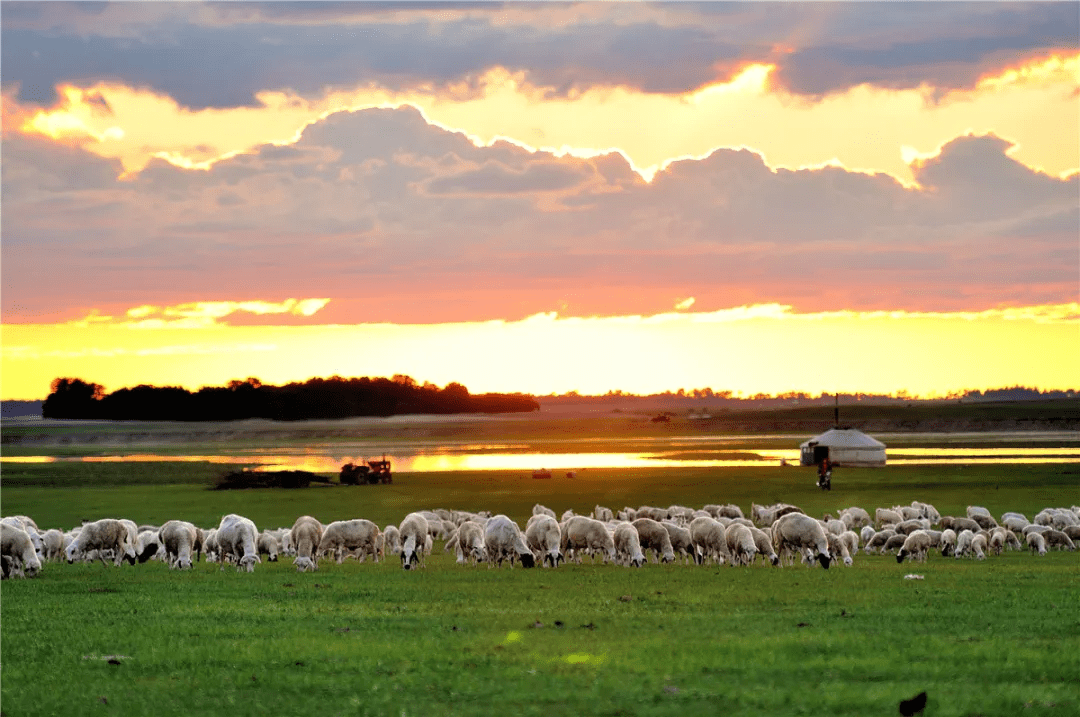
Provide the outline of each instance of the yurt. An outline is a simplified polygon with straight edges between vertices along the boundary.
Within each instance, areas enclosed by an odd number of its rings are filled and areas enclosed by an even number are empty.
[[[833,464],[843,466],[883,466],[886,462],[886,445],[855,428],[833,428],[801,444],[801,465],[806,466],[816,465],[826,458]]]

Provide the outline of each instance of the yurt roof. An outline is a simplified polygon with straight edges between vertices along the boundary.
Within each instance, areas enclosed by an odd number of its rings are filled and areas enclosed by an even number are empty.
[[[856,429],[846,428],[834,428],[804,442],[800,447],[805,447],[811,444],[822,445],[832,447],[861,448],[886,448],[885,444]]]

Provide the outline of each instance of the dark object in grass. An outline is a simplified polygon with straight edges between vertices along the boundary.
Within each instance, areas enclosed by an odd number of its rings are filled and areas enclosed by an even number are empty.
[[[329,479],[321,477],[311,472],[298,470],[280,471],[265,471],[242,470],[230,472],[218,478],[214,490],[261,488],[306,488],[313,482],[330,484]]]
[[[899,704],[899,713],[905,717],[912,717],[923,712],[927,702],[927,693],[924,691],[907,700],[902,700]]]

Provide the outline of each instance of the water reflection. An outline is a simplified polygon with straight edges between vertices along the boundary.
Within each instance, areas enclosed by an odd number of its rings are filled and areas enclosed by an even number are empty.
[[[672,467],[729,467],[799,465],[799,449],[760,449],[735,452],[698,450],[690,454],[668,451],[603,453],[589,452],[557,453],[511,452],[517,445],[445,445],[434,450],[412,446],[384,454],[398,472],[432,472],[518,470],[531,472],[542,467],[557,473],[584,469]],[[3,463],[94,462],[161,462],[165,461],[204,462],[219,464],[252,463],[266,470],[301,470],[335,475],[346,462],[356,464],[377,456],[343,453],[325,445],[291,451],[256,449],[238,450],[228,454],[196,455],[134,454],[74,457],[30,456],[0,458]],[[923,447],[888,449],[888,465],[951,463],[1005,464],[1012,463],[1080,463],[1080,447],[974,448]]]

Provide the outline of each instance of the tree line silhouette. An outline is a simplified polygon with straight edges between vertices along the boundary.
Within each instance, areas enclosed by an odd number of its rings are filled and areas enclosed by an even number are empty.
[[[465,386],[454,382],[441,389],[430,383],[420,385],[409,376],[396,375],[392,378],[314,378],[302,383],[292,383],[282,386],[264,385],[257,379],[235,380],[223,387],[204,387],[193,393],[181,387],[140,385],[106,393],[103,386],[77,378],[54,379],[42,409],[43,418],[66,419],[205,421],[221,421],[257,418],[286,421],[408,414],[446,414],[527,412],[539,410],[539,403],[532,396],[521,394],[470,394]]]

